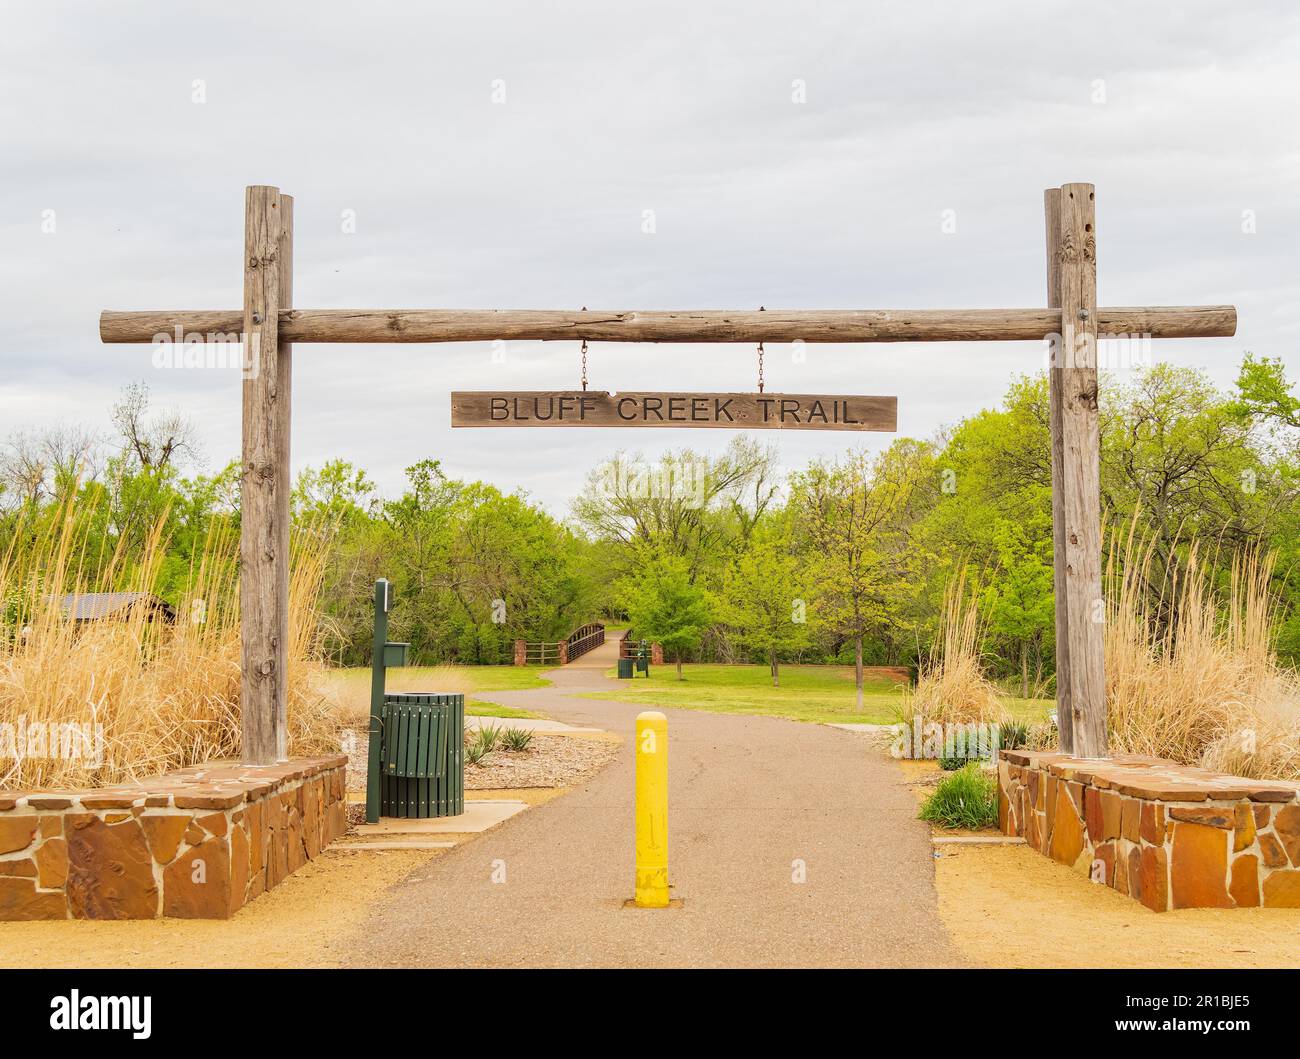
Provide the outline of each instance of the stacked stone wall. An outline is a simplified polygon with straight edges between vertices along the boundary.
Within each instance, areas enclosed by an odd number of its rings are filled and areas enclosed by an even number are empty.
[[[138,783],[103,789],[61,792],[0,792],[0,920],[41,919],[130,919],[169,916],[184,918],[225,918],[282,880],[346,832],[345,756],[336,755],[265,766],[226,764],[192,767]]]
[[[1150,757],[1125,756],[1103,759],[1081,759],[1062,754],[1003,750],[999,764],[999,822],[1004,834],[1024,837],[1028,845],[1051,858],[1158,911],[1183,908],[1300,907],[1300,782],[1247,780]]]

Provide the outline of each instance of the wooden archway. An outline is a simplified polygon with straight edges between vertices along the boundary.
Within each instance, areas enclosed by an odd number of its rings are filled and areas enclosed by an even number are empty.
[[[1062,749],[1077,756],[1100,757],[1107,753],[1101,564],[1097,343],[1099,335],[1162,338],[1234,336],[1237,312],[1233,306],[1097,307],[1095,197],[1093,185],[1077,183],[1046,190],[1047,307],[962,310],[565,311],[501,310],[317,310],[292,308],[293,199],[271,186],[246,188],[243,310],[103,312],[99,326],[105,343],[147,343],[171,339],[215,341],[243,335],[248,370],[243,386],[241,533],[242,724],[245,761],[263,765],[286,757],[286,651],[288,628],[291,367],[294,342],[426,343],[508,340],[632,342],[803,342],[1049,341],[1058,705]]]

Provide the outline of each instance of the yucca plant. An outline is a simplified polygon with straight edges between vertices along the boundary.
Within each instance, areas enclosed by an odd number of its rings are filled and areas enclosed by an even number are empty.
[[[503,748],[509,751],[516,752],[526,751],[531,744],[533,737],[533,732],[517,727],[510,727],[505,730],[501,737]]]

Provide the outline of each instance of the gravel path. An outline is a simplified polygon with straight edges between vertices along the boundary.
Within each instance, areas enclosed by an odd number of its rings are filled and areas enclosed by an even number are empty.
[[[857,736],[823,726],[766,718],[667,709],[670,752],[670,878],[681,907],[665,910],[624,909],[633,881],[632,799],[633,789],[632,730],[639,706],[574,697],[611,686],[601,671],[613,665],[613,641],[553,675],[554,688],[482,694],[478,697],[615,732],[625,739],[614,762],[575,791],[523,814],[441,857],[393,888],[351,945],[355,965],[457,967],[947,966],[960,963],[938,918],[929,829],[916,819],[916,803],[899,768]],[[794,882],[802,863],[806,881]]]

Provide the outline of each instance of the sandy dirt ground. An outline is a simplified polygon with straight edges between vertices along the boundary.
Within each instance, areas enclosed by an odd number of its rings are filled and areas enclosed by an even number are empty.
[[[991,967],[1178,968],[1300,968],[1300,909],[1192,909],[1157,913],[1105,886],[1097,885],[1033,850],[1024,845],[944,850],[935,863],[940,915],[956,948],[974,965]]]
[[[1051,968],[1300,968],[1300,909],[1196,909],[1157,913],[1107,887],[1097,885],[1024,845],[986,847],[948,846],[939,849],[935,864],[940,916],[953,944],[973,966]],[[918,800],[922,800],[944,774],[933,761],[899,761]],[[974,832],[934,828],[934,835],[970,835]]]
[[[338,966],[347,956],[337,948],[340,940],[363,921],[374,903],[396,882],[419,871],[442,853],[423,851],[345,852],[333,847],[226,921],[165,919],[109,922],[75,921],[0,922],[0,967],[182,968],[199,967],[289,968]]]
[[[168,919],[112,922],[78,921],[0,922],[0,967],[281,968],[334,967],[346,964],[350,957],[350,938],[390,888],[407,877],[418,880],[433,861],[449,851],[351,851],[337,844],[226,921]],[[535,807],[563,794],[564,789],[475,790],[473,798],[522,800]],[[459,843],[478,839],[481,834],[441,834],[437,839]]]

